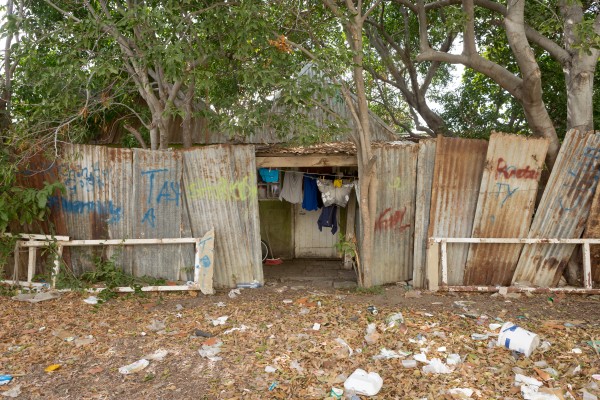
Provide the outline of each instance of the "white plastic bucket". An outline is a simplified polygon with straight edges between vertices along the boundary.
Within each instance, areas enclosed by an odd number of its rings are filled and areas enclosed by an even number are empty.
[[[498,339],[498,345],[506,347],[508,349],[522,353],[527,357],[529,357],[535,349],[539,346],[540,342],[538,335],[519,327],[511,322],[507,322],[501,327]]]

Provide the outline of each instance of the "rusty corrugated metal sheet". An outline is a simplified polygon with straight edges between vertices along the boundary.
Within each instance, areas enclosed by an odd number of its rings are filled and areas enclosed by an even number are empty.
[[[109,167],[110,179],[107,180],[107,184],[109,207],[112,207],[113,212],[109,219],[108,228],[108,237],[111,239],[128,239],[133,237],[134,210],[133,191],[133,176],[132,171],[133,155],[133,151],[129,149],[106,148],[105,153]],[[135,250],[135,246],[110,246],[105,249],[108,259],[112,259],[128,273],[133,275],[133,254]]]
[[[478,199],[472,236],[476,238],[524,238],[528,233],[534,209],[538,185],[548,146],[547,138],[527,138],[522,136],[494,133],[490,138],[484,171]],[[489,244],[471,244],[465,270],[464,285],[509,285],[523,245]]]
[[[181,152],[163,151],[155,151],[137,149],[133,151],[132,183],[133,192],[132,201],[132,238],[175,238],[182,237],[182,215],[183,203],[181,193],[181,185],[183,164]],[[185,267],[192,267],[192,265],[183,265],[180,252],[193,252],[192,246],[178,245],[163,245],[159,246],[135,246],[133,268],[135,276],[141,276],[145,275],[170,279],[179,279]]]
[[[382,147],[374,150],[374,154],[377,158],[377,175],[379,179],[379,184],[375,222],[373,259],[371,269],[373,285],[378,285],[412,279],[415,202],[417,159],[419,146],[415,144],[406,144]]]
[[[58,178],[64,184],[66,191],[64,195],[56,197],[51,200],[51,207],[60,209],[63,215],[68,236],[73,239],[101,239],[108,238],[108,225],[119,218],[120,212],[117,206],[109,199],[107,186],[111,176],[110,166],[106,157],[106,148],[98,146],[80,145],[65,145],[62,150],[58,167]],[[96,256],[101,257],[104,251],[102,247],[74,247],[69,249],[71,265],[74,273],[78,274],[94,268],[93,258]]]
[[[470,237],[472,230],[480,184],[483,171],[487,146],[487,142],[483,140],[448,138],[439,136],[437,140],[436,154],[432,192],[432,197],[428,237]],[[449,244],[448,249],[448,280],[450,285],[461,285],[469,246],[465,244]]]
[[[600,185],[598,185],[595,192],[592,203],[589,217],[587,223],[584,235],[585,238],[600,238]],[[590,250],[592,277],[593,282],[600,284],[600,245],[591,245]]]
[[[215,231],[215,260],[214,281],[215,287],[234,287],[239,283],[249,283],[255,281],[264,282],[261,259],[255,156],[253,146],[241,146],[219,145],[200,148],[183,152],[185,163],[183,179],[191,229],[195,236],[201,235],[213,227]]]
[[[417,171],[415,217],[414,242],[413,277],[413,286],[416,288],[424,288],[426,285],[426,258],[427,236],[428,231],[434,168],[435,161],[436,143],[436,139],[428,139],[419,142]]]
[[[528,237],[533,238],[580,238],[589,215],[592,201],[600,176],[600,135],[590,132],[586,134],[572,130],[567,133],[533,221]],[[519,259],[512,282],[519,283],[529,282],[534,285],[546,287],[557,285],[576,245],[539,244],[525,246]]]

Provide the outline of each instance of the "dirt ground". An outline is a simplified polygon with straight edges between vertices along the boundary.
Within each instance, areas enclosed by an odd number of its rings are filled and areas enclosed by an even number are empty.
[[[259,289],[244,289],[233,299],[223,290],[212,296],[192,296],[188,293],[150,294],[146,297],[124,296],[95,307],[83,302],[87,295],[76,293],[64,294],[58,299],[32,304],[0,296],[0,373],[15,376],[11,383],[0,387],[0,394],[20,393],[18,399],[324,399],[333,387],[342,388],[345,378],[358,368],[378,373],[383,379],[383,387],[375,399],[451,399],[450,388],[474,389],[471,399],[523,399],[520,387],[514,385],[516,372],[538,380],[542,385],[540,391],[553,392],[556,399],[583,398],[583,389],[591,396],[600,396],[600,356],[587,341],[600,340],[600,296],[559,296],[538,295],[506,298],[487,294],[435,294],[407,291],[399,286],[386,287],[378,294],[360,293],[356,291],[285,286],[279,284]],[[539,335],[542,342],[549,342],[528,357],[495,345],[499,329],[490,328],[490,324],[511,321]],[[425,373],[426,363],[419,362],[417,368],[405,368],[401,362],[423,352],[429,361],[438,357],[445,365],[448,354],[458,353],[463,361],[444,374]],[[168,352],[162,361],[151,360],[145,369],[128,375],[120,374],[119,369],[161,349]],[[204,342],[204,350],[221,342],[220,360],[212,361],[198,354]],[[404,322],[390,328],[385,319],[398,311],[403,314]],[[373,359],[383,348],[400,353],[399,358]],[[366,340],[366,330],[369,323],[375,323],[378,330]],[[211,333],[215,338],[196,337],[196,329]],[[489,334],[489,339],[473,340],[472,333]],[[212,320],[228,316],[223,325],[214,325]],[[379,312],[375,316],[366,309],[372,304]],[[55,371],[45,372],[46,367],[60,365]],[[338,338],[343,339],[352,350],[351,354]]]

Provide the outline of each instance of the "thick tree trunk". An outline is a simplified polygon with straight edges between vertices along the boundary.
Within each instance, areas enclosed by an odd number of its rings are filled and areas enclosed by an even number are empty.
[[[567,90],[567,129],[577,129],[583,132],[593,130],[594,126],[593,121],[593,87],[595,63],[592,65],[584,62],[580,63],[573,59],[573,64],[570,69],[565,69],[565,78]]]

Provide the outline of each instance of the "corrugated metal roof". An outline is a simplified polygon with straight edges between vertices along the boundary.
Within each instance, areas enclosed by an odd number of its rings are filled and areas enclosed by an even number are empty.
[[[429,220],[433,178],[435,160],[436,144],[436,139],[421,140],[419,143],[416,190],[415,218],[414,241],[413,278],[413,286],[416,288],[424,288],[426,284],[426,259],[427,237],[429,226]]]
[[[600,176],[600,135],[590,132],[586,134],[572,130],[567,133],[533,221],[528,237],[533,238],[580,238],[590,211],[592,201]],[[556,286],[574,250],[574,245],[538,244],[525,246],[519,259],[512,282],[526,282],[543,287]]]
[[[214,281],[215,287],[234,287],[239,283],[249,283],[255,280],[264,283],[261,258],[255,158],[253,146],[217,146],[199,148],[183,152],[185,163],[183,179],[192,232],[195,236],[200,235],[214,227],[215,231],[215,258]]]
[[[514,135],[495,133],[490,138],[474,222],[472,237],[481,238],[525,238],[528,232],[534,208],[538,185],[549,142],[543,138],[529,138]],[[523,245],[489,244],[471,244],[465,270],[464,283],[468,285],[509,285]]]
[[[376,210],[373,257],[371,269],[373,285],[378,285],[412,279],[415,200],[417,157],[419,148],[418,144],[406,144],[401,146],[387,147],[375,149],[374,154],[377,158],[377,174],[379,181],[379,185]]]
[[[486,140],[447,138],[439,136],[437,144],[433,182],[432,197],[428,237],[470,237],[472,230],[481,179],[483,171],[487,145]],[[463,281],[464,266],[467,258],[468,244],[449,244],[448,249],[448,285],[461,285]]]
[[[132,172],[133,173],[132,234],[133,238],[177,238],[182,236],[182,215],[183,203],[181,193],[181,185],[183,164],[181,152],[143,150],[134,148]],[[180,255],[182,251],[194,253],[192,246],[184,245],[163,245],[159,246],[135,246],[133,268],[136,277],[145,275],[170,279],[179,279],[184,268],[193,266],[191,255],[189,265],[184,265]]]

